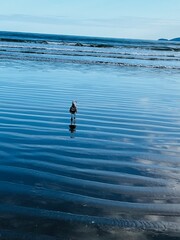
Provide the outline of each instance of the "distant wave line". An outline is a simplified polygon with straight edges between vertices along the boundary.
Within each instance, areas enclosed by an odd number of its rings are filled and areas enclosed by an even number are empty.
[[[72,41],[58,40],[54,41],[39,39],[27,39],[13,38],[9,38],[1,37],[0,40],[0,42],[4,42],[27,43],[49,44],[65,45],[69,46],[80,47],[84,47],[103,48],[121,48],[123,47],[133,49],[142,49],[160,51],[167,51],[180,52],[180,48],[179,47],[165,46],[155,46],[149,44],[145,45],[136,43],[137,45],[131,43],[131,44],[127,42],[127,43],[120,42],[116,44],[98,43],[89,42],[85,43],[80,41],[76,41],[70,42]]]
[[[39,48],[38,51],[26,50],[21,51],[15,50],[14,51],[10,50],[1,49],[0,52],[12,53],[29,54],[34,54],[56,56],[62,56],[81,57],[90,57],[112,59],[122,59],[137,60],[164,61],[180,61],[180,58],[175,57],[171,55],[167,56],[158,55],[160,56],[158,58],[157,55],[150,55],[152,56],[146,55],[142,55],[118,53],[114,54],[115,53],[103,53],[100,55],[96,55],[99,53],[97,52],[92,52],[91,55],[88,51],[88,54],[82,51],[81,52],[77,51],[71,51],[67,52],[67,50],[59,50],[51,52],[39,51]]]
[[[18,56],[8,55],[4,55],[0,54],[1,59],[16,60],[24,60],[41,62],[58,63],[72,63],[76,64],[95,65],[106,65],[122,67],[137,67],[148,68],[174,70],[180,70],[180,67],[176,66],[175,66],[154,65],[136,64],[135,64],[119,62],[112,62],[98,60],[98,61],[91,60],[93,61],[87,60],[82,60],[68,59],[50,58],[45,57],[41,58],[36,57],[36,58],[28,56],[16,57]]]

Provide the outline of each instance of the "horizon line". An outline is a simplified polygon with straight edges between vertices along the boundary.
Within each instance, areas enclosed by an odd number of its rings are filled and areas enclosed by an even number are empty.
[[[152,39],[138,38],[134,38],[118,37],[113,37],[107,36],[109,37],[101,36],[88,35],[84,35],[68,34],[53,33],[41,32],[34,32],[24,31],[4,30],[0,30],[0,34],[2,32],[17,33],[20,33],[35,34],[53,35],[65,36],[80,37],[95,38],[113,39],[128,39],[137,40],[152,41],[157,41],[162,38],[156,39]],[[168,40],[170,40],[169,38]]]

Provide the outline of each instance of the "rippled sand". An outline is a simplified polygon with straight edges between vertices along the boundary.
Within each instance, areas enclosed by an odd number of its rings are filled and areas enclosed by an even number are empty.
[[[4,239],[123,239],[178,239],[180,232],[180,176],[180,109],[179,105],[180,93],[180,83],[178,73],[162,70],[75,65],[67,64],[47,64],[35,62],[9,62],[1,63],[0,96],[0,133],[1,137],[0,150],[0,194],[0,236]],[[71,126],[69,110],[72,100],[77,100],[78,110],[75,126]]]

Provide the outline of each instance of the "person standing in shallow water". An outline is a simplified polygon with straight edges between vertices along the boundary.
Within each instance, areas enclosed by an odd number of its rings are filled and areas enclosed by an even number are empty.
[[[72,104],[69,110],[69,111],[71,114],[71,124],[74,120],[75,123],[75,121],[77,110],[77,102],[76,101],[72,101]]]
[[[69,130],[71,133],[70,137],[73,138],[74,136],[74,134],[76,130],[76,121],[75,121],[77,110],[77,104],[76,106],[77,102],[76,101],[72,101],[72,104],[69,110],[69,111],[71,114],[71,124],[69,126]]]

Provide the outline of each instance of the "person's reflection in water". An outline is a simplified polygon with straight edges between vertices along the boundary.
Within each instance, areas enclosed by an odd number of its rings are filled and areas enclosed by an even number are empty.
[[[70,135],[71,138],[74,138],[75,137],[76,127],[76,123],[75,119],[72,119],[71,117],[71,124],[69,126],[69,130],[71,134]]]

